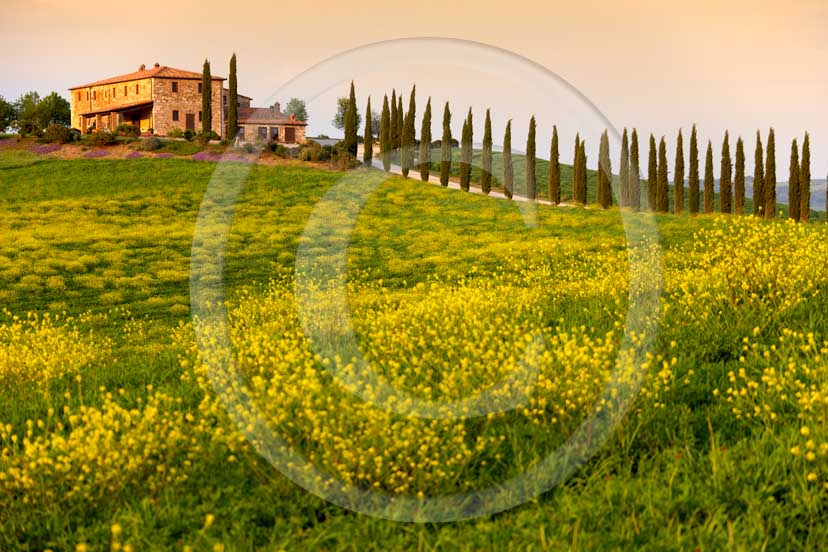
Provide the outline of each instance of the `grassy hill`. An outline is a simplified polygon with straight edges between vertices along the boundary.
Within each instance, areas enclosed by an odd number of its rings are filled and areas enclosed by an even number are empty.
[[[0,549],[104,549],[114,541],[142,550],[210,549],[223,542],[227,549],[480,550],[519,549],[719,549],[732,548],[817,549],[828,539],[824,513],[828,507],[828,425],[823,406],[828,389],[828,275],[814,268],[828,256],[827,226],[758,221],[748,217],[655,217],[661,256],[649,246],[636,253],[661,268],[661,275],[634,271],[619,210],[538,207],[537,225],[527,225],[518,204],[390,177],[295,167],[253,166],[234,212],[223,273],[227,288],[233,350],[219,351],[235,358],[248,391],[270,427],[327,474],[361,487],[414,496],[464,492],[504,481],[534,465],[566,440],[586,419],[612,375],[630,310],[630,283],[663,284],[662,305],[648,316],[652,357],[626,366],[625,381],[642,383],[629,412],[598,453],[562,485],[519,507],[479,519],[441,524],[406,524],[353,513],[306,492],[261,458],[228,416],[209,379],[213,351],[197,349],[189,306],[190,259],[197,214],[215,164],[180,159],[63,160],[0,151],[0,298],[6,309],[0,330]],[[434,421],[392,413],[364,402],[330,374],[303,332],[294,288],[297,253],[302,244],[328,268],[326,244],[342,245],[348,215],[360,201],[350,193],[367,177],[381,180],[357,218],[347,253],[347,304],[361,350],[382,377],[416,398],[440,402],[460,400],[486,391],[530,361],[538,373],[524,407],[489,416]],[[342,182],[352,185],[321,213],[320,244],[301,238],[315,207]],[[627,221],[634,231],[651,215],[639,214]],[[348,365],[331,357],[330,365],[347,372]],[[208,325],[206,334],[219,340],[220,330]]]

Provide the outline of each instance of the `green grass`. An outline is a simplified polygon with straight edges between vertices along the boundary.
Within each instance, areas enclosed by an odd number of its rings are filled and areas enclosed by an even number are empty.
[[[702,324],[685,312],[668,315],[655,347],[665,357],[677,356],[678,382],[693,369],[697,376],[662,393],[663,409],[644,398],[603,450],[570,480],[528,504],[489,518],[449,524],[402,524],[351,513],[300,490],[253,453],[231,464],[220,450],[193,458],[188,480],[154,491],[138,486],[94,505],[26,507],[19,496],[1,498],[8,509],[0,512],[0,549],[71,549],[79,542],[90,542],[100,549],[107,547],[113,522],[124,527],[124,540],[140,550],[180,550],[180,541],[201,550],[223,541],[228,549],[363,550],[759,549],[818,549],[828,538],[828,500],[823,490],[804,481],[803,466],[788,451],[799,439],[800,422],[793,411],[785,412],[775,430],[733,418],[728,405],[711,394],[732,385],[727,372],[740,368],[741,339],[760,326],[762,346],[773,343],[783,327],[828,336],[828,290],[818,287],[799,307],[778,312],[729,304],[716,308],[714,319]],[[83,327],[114,340],[113,361],[85,370],[82,392],[72,381],[56,381],[51,395],[21,394],[0,387],[0,421],[23,429],[28,419],[45,418],[49,407],[101,405],[100,387],[125,389],[124,401],[135,404],[149,384],[183,400],[181,408],[194,410],[202,392],[181,378],[180,351],[169,335],[189,318],[189,256],[197,212],[215,165],[184,160],[52,160],[21,152],[0,152],[0,299],[13,315],[33,310],[95,314]],[[392,177],[374,193],[359,220],[348,257],[349,275],[407,293],[436,274],[446,279],[497,273],[508,259],[572,263],[557,246],[570,243],[586,257],[603,250],[624,251],[624,231],[619,211],[539,207],[537,228],[527,227],[517,205]],[[343,175],[309,168],[253,166],[236,210],[229,242],[225,277],[231,299],[247,288],[257,294],[271,277],[290,277],[304,223],[321,197]],[[657,216],[667,269],[674,275],[695,268],[682,264],[694,247],[694,233],[715,227],[713,217]],[[587,297],[565,313],[600,333],[611,326],[605,300]],[[545,189],[544,162],[538,162],[539,189]],[[203,528],[206,513],[217,516],[213,527]],[[60,395],[67,387],[74,392],[67,400]],[[130,338],[124,327],[141,329]],[[812,365],[824,371],[824,359]],[[176,141],[176,148],[195,145]]]

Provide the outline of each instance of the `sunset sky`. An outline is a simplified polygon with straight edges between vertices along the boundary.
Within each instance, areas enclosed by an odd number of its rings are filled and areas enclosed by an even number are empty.
[[[4,0],[0,22],[0,48],[3,70],[0,95],[10,100],[29,90],[67,94],[67,87],[135,70],[143,62],[199,70],[204,57],[212,61],[214,74],[227,76],[227,61],[233,52],[238,53],[240,90],[262,106],[285,82],[326,58],[367,43],[397,38],[424,36],[459,38],[492,44],[531,59],[554,71],[592,101],[616,128],[636,126],[642,134],[667,135],[671,150],[676,131],[698,123],[701,140],[712,139],[718,156],[725,128],[746,138],[750,173],[755,130],[777,130],[778,179],[787,180],[787,160],[791,139],[809,131],[812,135],[813,177],[822,179],[828,170],[828,74],[825,67],[828,56],[828,3],[824,0],[792,0],[788,2],[749,0],[678,2],[653,1],[503,2],[435,2],[375,3],[301,2],[279,3],[251,0],[241,2],[148,0],[137,3],[75,3],[62,0]],[[422,64],[406,83],[396,75],[388,85],[408,90],[412,81],[418,81],[418,92],[465,105],[456,107],[455,132],[459,131],[462,109],[491,105],[497,122],[531,112],[539,114],[539,138],[546,142],[553,122],[540,106],[525,106],[498,93],[485,98],[485,79],[474,82],[476,97],[466,93],[462,72],[443,90],[426,89],[417,75],[429,68]],[[326,103],[310,103],[310,134],[334,133],[329,123],[334,106],[325,96]],[[330,98],[346,93],[347,82],[331,82]],[[515,90],[531,89],[531,82],[513,83]],[[434,132],[438,134],[440,109],[435,108]],[[403,76],[409,59],[396,62]],[[566,147],[562,155],[565,162],[572,156]],[[510,84],[506,75],[498,85]],[[353,73],[359,86],[359,69]]]

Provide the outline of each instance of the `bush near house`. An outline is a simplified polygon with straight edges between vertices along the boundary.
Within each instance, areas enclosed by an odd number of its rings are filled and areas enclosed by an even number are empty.
[[[94,146],[104,146],[111,145],[116,143],[116,135],[111,132],[103,130],[99,130],[90,134],[87,140],[88,144]]]
[[[40,141],[44,143],[56,143],[63,144],[72,142],[80,138],[80,136],[64,125],[56,124],[52,124],[46,128]]]
[[[136,138],[139,137],[141,133],[140,128],[131,124],[125,123],[119,125],[116,129],[116,133],[120,136],[128,137],[132,137]]]

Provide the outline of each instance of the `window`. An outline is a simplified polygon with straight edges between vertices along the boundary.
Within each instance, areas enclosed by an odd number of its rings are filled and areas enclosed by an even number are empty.
[[[96,91],[93,91],[92,94],[92,99],[95,100],[96,100]]]
[[[172,83],[172,91],[173,93],[177,93],[178,91],[178,82],[174,81]]]
[[[173,110],[172,115],[173,122],[174,121],[179,121],[179,111],[177,110]]]
[[[240,142],[245,140],[245,127],[239,127],[237,134],[237,138]]]
[[[140,85],[136,84],[135,91],[136,94],[139,94],[140,93],[139,88]]]
[[[202,93],[203,89],[203,85],[202,83],[198,83],[198,93]]]
[[[203,111],[200,111],[198,114],[198,121],[201,122],[202,122],[202,117]]]
[[[223,102],[225,106],[228,104],[228,98],[225,94],[223,97]]]
[[[274,141],[278,141],[279,134],[278,129],[279,131],[278,127],[270,127],[270,140],[276,142]]]
[[[126,97],[128,94],[128,87],[126,84],[124,87],[124,96]]]
[[[267,127],[258,127],[258,137],[262,140],[267,140],[268,131]]]
[[[77,94],[77,100],[80,101],[82,100],[82,93],[79,91]]]
[[[114,87],[112,88],[111,97],[114,99],[116,96],[116,88]]]

